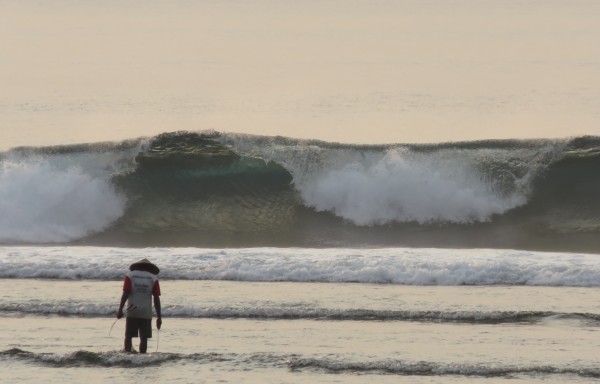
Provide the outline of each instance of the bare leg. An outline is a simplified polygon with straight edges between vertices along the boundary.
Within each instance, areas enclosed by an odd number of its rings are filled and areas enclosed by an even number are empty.
[[[139,352],[143,354],[144,353],[146,353],[147,349],[147,338],[145,337],[140,337]]]
[[[131,352],[132,350],[132,338],[130,337],[126,337],[124,343],[124,348],[125,352]]]

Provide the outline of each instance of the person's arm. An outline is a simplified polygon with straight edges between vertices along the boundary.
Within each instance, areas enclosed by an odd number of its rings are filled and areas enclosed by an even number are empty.
[[[131,282],[130,277],[126,276],[123,283],[123,293],[120,302],[119,308],[117,314],[117,318],[119,319],[123,317],[123,309],[126,302],[131,292]]]
[[[157,329],[160,329],[162,324],[161,307],[161,305],[160,296],[156,295],[154,295],[154,304],[157,316],[156,325],[157,325]]]
[[[123,291],[123,293],[120,301],[119,308],[117,314],[117,318],[119,319],[123,317],[123,309],[126,302],[129,296],[130,292],[131,291]]]

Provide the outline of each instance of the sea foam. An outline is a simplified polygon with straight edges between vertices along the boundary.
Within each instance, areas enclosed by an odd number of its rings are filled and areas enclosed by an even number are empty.
[[[161,279],[258,281],[269,282],[287,281],[294,282],[338,282],[423,285],[494,285],[577,286],[593,287],[600,286],[600,260],[596,254],[548,253],[527,251],[483,249],[459,250],[453,249],[399,248],[357,249],[340,248],[318,249],[296,248],[255,248],[233,249],[171,248],[145,248],[141,249],[89,247],[1,247],[0,252],[0,278],[110,279],[119,280],[130,263],[145,257],[161,266]]]
[[[41,157],[28,157],[12,156],[0,161],[0,242],[29,242],[40,243],[63,242],[80,238],[88,234],[102,230],[116,220],[125,212],[126,198],[116,191],[110,180],[112,169],[101,171],[100,158],[88,155],[87,158],[70,156],[67,160],[63,156]]]
[[[367,225],[414,221],[421,223],[444,221],[459,223],[488,220],[492,214],[502,213],[526,202],[526,197],[520,190],[505,196],[500,195],[468,164],[460,164],[455,161],[438,163],[434,158],[416,159],[405,151],[391,150],[381,156],[360,162],[355,160],[341,164],[339,160],[310,177],[305,177],[296,184],[305,202],[319,211],[330,211],[359,225]]]
[[[266,145],[244,135],[228,135],[224,141],[241,153],[262,158],[282,165],[292,174],[294,186],[299,192],[304,204],[317,210],[331,212],[358,225],[379,225],[397,222],[436,223],[468,223],[489,221],[494,214],[501,214],[527,203],[534,179],[562,149],[562,145],[548,142],[531,147],[515,148],[457,148],[428,150],[399,146],[384,148],[355,147],[349,146],[328,147],[301,142],[296,145],[287,142],[279,143],[273,140]]]

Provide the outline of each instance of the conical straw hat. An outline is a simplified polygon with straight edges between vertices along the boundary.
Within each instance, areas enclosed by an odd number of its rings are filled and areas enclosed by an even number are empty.
[[[144,258],[130,265],[129,270],[132,271],[137,270],[146,271],[151,273],[157,275],[159,274],[160,270],[155,264],[151,263],[148,259]]]

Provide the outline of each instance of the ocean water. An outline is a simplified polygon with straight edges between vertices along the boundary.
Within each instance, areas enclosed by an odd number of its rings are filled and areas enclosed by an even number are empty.
[[[212,131],[171,133],[121,142],[63,146],[16,148],[0,153],[0,371],[3,382],[125,382],[147,380],[162,382],[347,383],[594,382],[600,378],[596,357],[600,348],[600,272],[599,137],[582,137],[560,140],[515,140],[409,145],[362,146],[274,137],[226,134]],[[124,321],[115,319],[124,274],[129,264],[145,256],[160,267],[164,323],[150,341],[147,355],[121,353]]]
[[[516,382],[588,382],[600,378],[597,362],[600,294],[597,288],[600,263],[596,255],[473,249],[462,250],[388,248],[364,249],[251,248],[247,249],[62,247],[4,247],[0,249],[1,278],[0,282],[2,329],[0,333],[2,378],[8,382],[122,382],[145,379],[174,382],[352,382]],[[162,267],[164,329],[155,332],[147,356],[120,353],[125,321],[114,321],[123,272],[130,260],[148,257]]]

